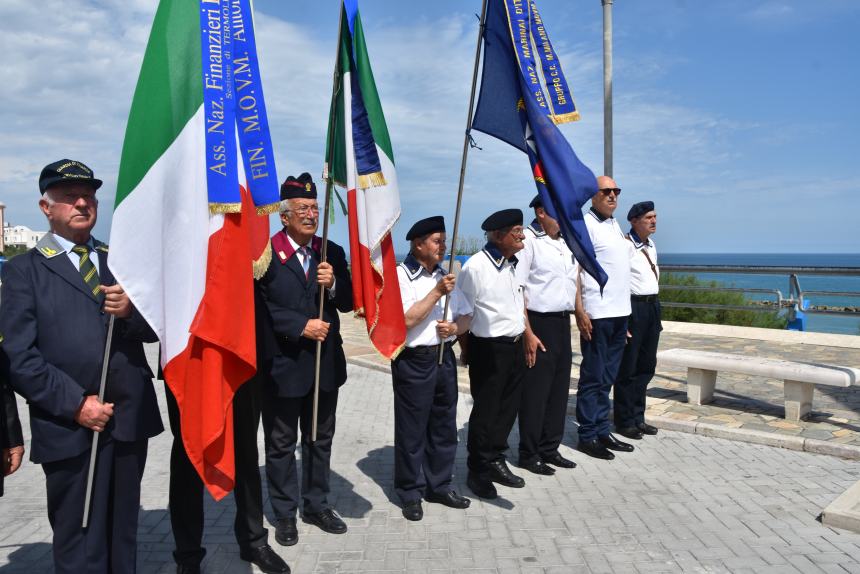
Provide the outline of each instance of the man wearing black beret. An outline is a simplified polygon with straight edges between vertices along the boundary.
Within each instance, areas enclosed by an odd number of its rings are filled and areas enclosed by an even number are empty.
[[[614,384],[614,414],[616,431],[623,436],[633,439],[641,439],[643,434],[652,435],[657,434],[657,428],[644,422],[645,403],[647,387],[654,375],[656,367],[656,356],[662,324],[659,297],[659,272],[656,248],[651,236],[656,230],[657,215],[652,200],[634,204],[626,216],[631,225],[627,238],[635,249],[631,262],[631,313],[628,323],[629,338],[625,348],[618,375]]]
[[[263,422],[266,439],[266,473],[271,503],[276,520],[276,542],[288,546],[298,543],[296,516],[301,501],[303,520],[329,533],[343,534],[348,528],[328,501],[331,451],[335,429],[335,417],[339,387],[345,383],[347,377],[338,312],[347,312],[353,309],[352,285],[343,247],[328,241],[326,262],[321,262],[322,240],[316,234],[320,217],[315,184],[309,174],[303,173],[298,177],[288,177],[281,187],[280,218],[284,228],[272,237],[273,262],[257,284],[266,312],[261,319],[267,323],[266,330],[277,344],[270,370],[270,379],[264,387]],[[322,342],[320,366],[317,440],[311,443],[316,350],[318,340]],[[301,433],[302,473],[300,489],[294,453]],[[320,320],[319,287],[325,288],[323,316]]]
[[[31,460],[42,465],[45,475],[48,517],[53,531],[54,570],[57,574],[91,572],[132,573],[136,568],[136,542],[141,480],[147,455],[148,439],[163,431],[152,379],[142,344],[158,339],[113,277],[108,265],[108,247],[90,235],[96,222],[98,202],[95,191],[103,184],[83,162],[65,159],[47,165],[39,175],[40,207],[51,228],[34,248],[3,265],[0,331],[5,337],[3,348],[9,360],[9,384],[30,404]],[[88,527],[81,528],[93,432],[100,432]],[[116,317],[103,402],[97,399],[110,314]]]
[[[492,214],[481,224],[488,240],[483,250],[469,258],[458,275],[456,291],[461,295],[463,322],[470,330],[465,354],[468,362],[471,394],[474,402],[469,421],[468,442],[468,487],[479,497],[489,499],[498,497],[494,482],[517,489],[523,487],[526,481],[510,472],[503,452],[507,449],[507,438],[516,419],[521,397],[523,376],[526,366],[522,337],[525,327],[523,292],[515,273],[516,255],[523,247],[523,213],[518,209],[506,209]]]
[[[395,489],[403,505],[403,516],[415,522],[423,517],[422,496],[428,501],[460,509],[468,508],[470,501],[456,493],[451,486],[453,468],[457,447],[456,413],[458,396],[456,362],[452,348],[459,329],[454,321],[459,315],[459,303],[453,292],[455,281],[454,274],[445,273],[440,264],[446,254],[446,232],[443,216],[434,216],[416,222],[405,236],[410,242],[410,252],[397,269],[407,332],[406,346],[391,364],[394,393],[395,427],[395,454],[394,477]],[[445,296],[452,297],[448,315],[444,316]],[[443,346],[442,364],[438,364],[439,346]]]

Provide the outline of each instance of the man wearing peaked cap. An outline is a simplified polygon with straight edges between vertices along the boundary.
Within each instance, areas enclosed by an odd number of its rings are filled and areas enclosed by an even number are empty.
[[[344,249],[328,240],[326,263],[321,261],[322,239],[315,235],[319,222],[319,209],[316,197],[316,187],[310,175],[304,173],[297,177],[288,177],[281,187],[280,218],[284,228],[271,238],[273,261],[257,285],[263,311],[258,318],[275,344],[268,380],[264,386],[263,423],[266,440],[266,473],[271,503],[276,521],[276,542],[289,546],[298,542],[296,517],[300,504],[304,521],[332,534],[346,533],[347,526],[334,510],[328,498],[331,452],[335,430],[335,419],[339,387],[347,381],[346,364],[340,332],[339,314],[353,309],[352,286]],[[317,440],[311,443],[316,350],[317,340],[321,342]],[[302,456],[301,487],[296,465],[295,449],[300,440]],[[319,288],[325,289],[322,320],[320,319]]]
[[[535,217],[525,231],[524,249],[518,253],[517,276],[523,288],[527,314],[525,337],[526,361],[528,366],[519,413],[519,466],[536,474],[551,475],[555,473],[553,466],[561,468],[573,468],[575,463],[563,457],[558,451],[564,431],[569,390],[572,354],[571,343],[571,315],[575,305],[578,264],[561,235],[559,224],[546,211],[538,194],[528,205],[534,209]]]
[[[410,242],[410,252],[397,269],[407,331],[406,346],[391,364],[394,393],[395,427],[395,454],[394,477],[395,489],[401,501],[405,518],[415,521],[423,518],[422,499],[459,509],[468,508],[470,501],[456,493],[451,486],[457,443],[456,413],[458,397],[456,363],[452,346],[459,331],[455,320],[459,315],[458,299],[453,292],[455,275],[446,273],[440,266],[447,250],[444,217],[436,216],[417,221],[405,236]],[[443,316],[446,296],[452,297],[448,316]],[[438,364],[440,344],[443,348],[442,365]]]
[[[44,167],[39,178],[40,206],[51,228],[33,249],[3,265],[0,311],[0,333],[4,334],[3,349],[9,360],[9,385],[26,399],[30,408],[31,460],[42,465],[46,480],[48,517],[53,531],[54,570],[58,573],[104,572],[129,573],[136,570],[136,541],[141,479],[146,459],[148,439],[163,431],[153,385],[142,343],[157,341],[156,336],[116,282],[108,266],[108,247],[90,235],[98,217],[96,191],[102,184],[81,161],[61,160]],[[81,529],[93,431],[100,433],[88,528]],[[109,362],[104,404],[97,399],[110,314],[116,317]]]
[[[633,205],[626,216],[632,227],[626,237],[635,250],[631,260],[631,313],[628,323],[629,337],[614,386],[614,410],[615,426],[618,433],[633,439],[641,439],[644,434],[653,435],[657,433],[657,428],[644,422],[645,403],[647,387],[654,375],[656,367],[656,356],[662,324],[659,297],[659,271],[656,247],[650,236],[656,231],[657,215],[652,201],[644,201]]]
[[[523,213],[517,209],[506,209],[490,215],[482,224],[488,240],[483,250],[468,259],[458,277],[455,293],[459,293],[463,327],[470,330],[464,354],[469,367],[470,389],[474,402],[469,421],[467,486],[479,497],[490,499],[498,497],[494,482],[514,488],[524,487],[525,481],[511,472],[506,463],[504,452],[507,448],[507,439],[517,415],[521,397],[523,377],[526,365],[522,337],[525,327],[522,288],[515,275],[516,255],[523,247]]]

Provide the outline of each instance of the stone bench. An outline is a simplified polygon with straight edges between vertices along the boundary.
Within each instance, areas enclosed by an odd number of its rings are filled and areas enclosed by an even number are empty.
[[[785,419],[798,421],[811,411],[815,385],[823,385],[839,387],[847,387],[860,384],[860,370],[852,368],[723,353],[676,348],[659,352],[657,356],[659,366],[687,367],[687,392],[688,400],[691,404],[702,405],[712,402],[717,373],[724,371],[784,380],[785,410]]]

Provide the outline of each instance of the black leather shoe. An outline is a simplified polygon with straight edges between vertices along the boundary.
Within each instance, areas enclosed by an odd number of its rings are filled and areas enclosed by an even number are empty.
[[[658,428],[643,422],[637,424],[637,428],[642,434],[647,435],[656,435],[658,432]]]
[[[643,437],[643,435],[637,427],[629,426],[631,427],[616,427],[616,432],[621,435],[627,438],[635,440],[641,440]]]
[[[420,499],[416,501],[407,503],[403,506],[402,510],[402,514],[407,520],[412,521],[420,521],[423,517],[423,510]]]
[[[294,517],[292,518],[284,518],[277,523],[276,528],[275,539],[280,545],[287,546],[295,545],[298,541],[297,521]]]
[[[469,473],[467,480],[467,486],[474,494],[480,498],[487,499],[495,499],[498,495],[495,487],[490,480],[478,476],[477,474]]]
[[[451,508],[460,509],[465,509],[469,507],[471,502],[468,498],[459,495],[453,490],[443,494],[435,493],[430,493],[424,498],[428,502],[442,504]]]
[[[632,452],[634,449],[633,445],[617,440],[611,433],[609,435],[598,437],[598,441],[605,447],[611,450],[622,452]]]
[[[255,565],[266,574],[290,574],[290,569],[286,562],[279,556],[278,556],[268,544],[260,547],[247,549],[240,551],[240,558],[245,561],[253,563]]]
[[[520,477],[513,474],[508,467],[505,461],[503,459],[494,461],[489,464],[489,468],[487,476],[491,481],[506,486],[514,488],[521,488],[525,486],[525,481]]]
[[[565,458],[556,452],[555,454],[551,455],[542,455],[541,460],[546,463],[560,468],[571,469],[577,467],[575,462]]]
[[[176,574],[201,574],[201,569],[200,564],[195,564],[191,565],[187,564],[178,564],[176,570]]]
[[[541,460],[537,460],[527,464],[520,464],[520,467],[531,472],[535,474],[547,476],[551,476],[555,474],[555,469],[551,467]]]
[[[347,526],[332,508],[328,508],[318,513],[304,513],[303,518],[304,522],[315,525],[327,533],[336,534],[344,534],[347,530]]]
[[[595,458],[607,460],[613,460],[615,457],[613,453],[600,443],[597,439],[582,441],[581,439],[577,444],[577,449],[587,455]]]

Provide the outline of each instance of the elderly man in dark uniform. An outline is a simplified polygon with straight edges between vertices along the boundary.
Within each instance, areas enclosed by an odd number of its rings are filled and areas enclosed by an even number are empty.
[[[458,329],[454,320],[458,314],[458,302],[451,300],[448,316],[444,316],[445,296],[455,297],[452,293],[455,283],[454,275],[445,273],[440,265],[446,253],[445,223],[441,215],[417,221],[406,234],[406,239],[411,242],[410,253],[398,267],[397,272],[407,329],[406,346],[391,365],[394,394],[395,426],[395,489],[403,505],[403,516],[415,522],[423,517],[421,499],[460,509],[469,508],[470,501],[456,493],[450,485],[457,446],[456,414],[458,398],[456,362],[452,348]],[[443,346],[442,364],[438,363],[439,345]]]
[[[629,337],[614,386],[614,415],[616,431],[625,437],[638,440],[645,434],[652,435],[657,434],[657,428],[646,423],[644,417],[647,387],[654,375],[656,367],[656,355],[662,328],[659,295],[659,272],[656,247],[650,236],[656,231],[657,216],[652,200],[634,204],[626,216],[632,227],[627,237],[635,249],[631,259],[631,306],[632,310],[628,324]]]
[[[479,497],[489,499],[498,497],[494,482],[517,489],[523,487],[526,481],[512,473],[506,463],[507,438],[516,419],[522,391],[522,383],[526,365],[522,338],[525,327],[523,290],[515,274],[516,253],[523,248],[523,215],[520,209],[506,209],[492,214],[481,224],[489,239],[483,250],[469,258],[459,274],[456,288],[462,299],[462,312],[470,331],[465,352],[469,367],[470,391],[474,402],[469,421],[468,442],[468,487]]]
[[[29,402],[32,439],[31,460],[42,465],[46,478],[48,515],[53,531],[54,572],[59,573],[106,572],[123,573],[136,571],[136,541],[141,479],[146,458],[148,439],[163,431],[149,368],[141,342],[155,342],[156,336],[136,310],[108,268],[108,247],[90,236],[97,217],[96,190],[102,185],[87,166],[77,161],[62,160],[44,167],[39,178],[40,206],[50,225],[50,230],[32,250],[9,261],[3,266],[0,330],[5,336],[3,347],[9,359],[10,385]],[[88,529],[81,528],[93,431],[101,433]],[[116,317],[109,362],[104,404],[97,400],[109,315]]]
[[[266,472],[271,502],[276,520],[276,542],[289,546],[298,542],[296,516],[301,495],[303,520],[329,533],[340,534],[347,532],[347,526],[330,505],[328,499],[331,449],[335,430],[335,417],[339,387],[346,382],[346,363],[339,331],[340,322],[338,312],[351,312],[353,305],[351,281],[343,248],[329,240],[327,250],[327,262],[320,262],[322,240],[315,235],[319,221],[316,187],[310,175],[304,172],[298,178],[288,177],[281,187],[281,221],[284,228],[272,237],[273,261],[258,285],[277,345],[272,364],[270,381],[265,385],[263,420],[266,442]],[[317,341],[321,342],[317,441],[311,442],[316,351]],[[301,490],[297,474],[295,452],[301,431],[302,467]],[[323,318],[319,319],[319,287],[325,288]]]
[[[0,497],[3,497],[4,478],[17,471],[23,459],[24,451],[22,430],[18,414],[15,396],[11,388],[6,382],[8,367],[8,358],[0,347],[0,455],[2,462],[0,467]],[[0,345],[4,338],[0,333]]]
[[[538,475],[553,475],[555,468],[574,468],[576,463],[563,457],[558,451],[564,432],[570,381],[572,355],[571,342],[571,316],[574,309],[579,265],[561,235],[559,223],[546,212],[539,194],[528,205],[534,209],[535,218],[525,231],[524,249],[517,254],[516,272],[524,291],[527,314],[525,337],[527,368],[519,413],[519,466]]]

